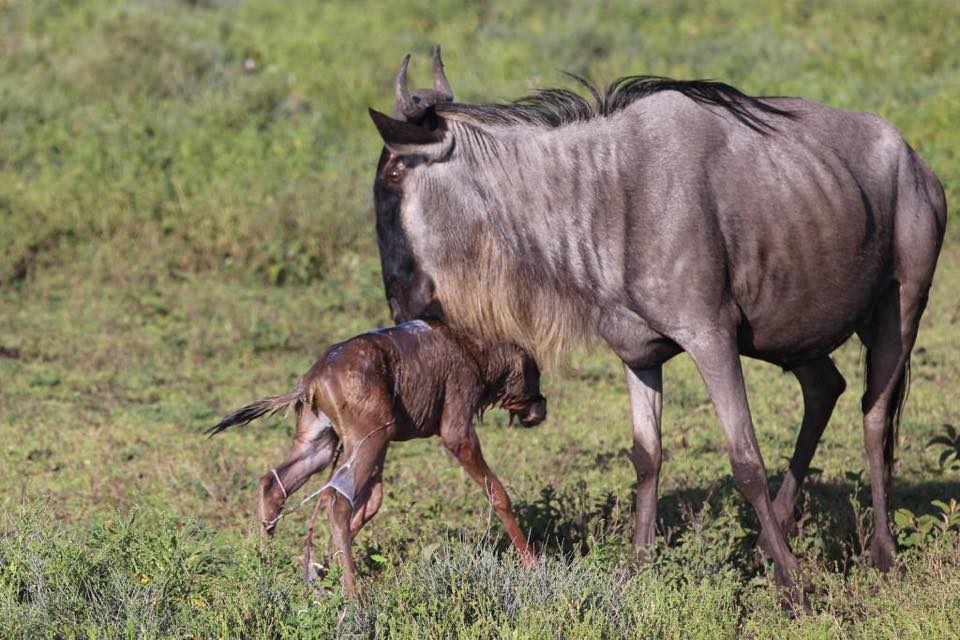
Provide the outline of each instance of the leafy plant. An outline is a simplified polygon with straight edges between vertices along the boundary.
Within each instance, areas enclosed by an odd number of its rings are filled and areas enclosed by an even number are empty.
[[[960,470],[960,433],[954,425],[950,424],[943,424],[943,433],[932,438],[927,444],[928,448],[936,446],[942,447],[938,460],[941,469]]]
[[[930,503],[938,509],[939,514],[925,514],[918,516],[908,509],[904,508],[898,509],[894,515],[894,521],[898,528],[898,542],[903,546],[908,548],[923,547],[951,531],[960,531],[960,504],[952,497],[948,503],[940,500],[934,500]]]

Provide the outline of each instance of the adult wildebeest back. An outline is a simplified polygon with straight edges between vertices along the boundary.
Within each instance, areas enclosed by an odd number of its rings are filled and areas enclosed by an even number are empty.
[[[896,552],[887,517],[897,410],[905,391],[905,372],[930,287],[946,224],[946,202],[941,184],[891,124],[872,114],[844,112],[798,98],[751,98],[722,83],[629,76],[602,92],[590,87],[593,103],[568,90],[549,90],[507,105],[463,104],[439,100],[421,109],[405,87],[406,60],[397,83],[397,120],[370,110],[384,143],[374,188],[385,289],[396,321],[437,314],[460,328],[487,338],[514,341],[548,364],[572,342],[598,334],[625,363],[632,410],[637,489],[635,546],[641,551],[654,540],[657,478],[660,466],[661,365],[683,350],[696,362],[725,432],[735,480],[760,517],[763,549],[774,558],[778,583],[792,587],[797,566],[782,531],[792,524],[795,498],[844,382],[828,355],[856,331],[866,346],[866,390],[863,397],[865,444],[869,459],[876,524],[871,554],[877,567],[888,569]],[[776,364],[795,373],[803,392],[805,413],[794,456],[775,502],[771,500],[744,389],[740,353]]]

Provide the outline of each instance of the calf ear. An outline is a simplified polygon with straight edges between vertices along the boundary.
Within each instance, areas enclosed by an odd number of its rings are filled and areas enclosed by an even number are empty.
[[[436,117],[438,127],[431,129],[392,118],[371,108],[369,112],[371,119],[378,130],[386,147],[394,154],[402,156],[416,155],[425,157],[431,160],[438,160],[444,158],[449,152],[452,147],[452,137],[443,118]]]

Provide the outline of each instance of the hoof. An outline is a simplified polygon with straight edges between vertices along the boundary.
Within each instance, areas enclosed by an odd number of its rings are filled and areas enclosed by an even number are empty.
[[[778,569],[774,570],[776,582],[781,591],[781,597],[780,602],[782,610],[786,612],[793,617],[797,617],[801,614],[812,614],[812,609],[808,595],[812,590],[812,586],[802,574],[798,566],[785,574]]]
[[[651,562],[654,556],[654,545],[652,542],[647,544],[634,544],[633,549],[633,561],[640,566],[645,565]]]
[[[875,535],[871,544],[871,563],[877,570],[883,573],[889,572],[893,567],[895,563],[896,551],[896,547],[892,537]]]

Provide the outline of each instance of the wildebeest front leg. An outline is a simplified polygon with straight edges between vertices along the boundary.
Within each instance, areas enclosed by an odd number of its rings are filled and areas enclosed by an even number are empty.
[[[633,445],[631,457],[637,477],[635,512],[635,529],[633,539],[634,551],[639,559],[645,560],[650,547],[654,541],[656,526],[656,511],[658,480],[662,456],[660,427],[662,411],[662,367],[640,370],[635,370],[625,365],[626,379],[630,397],[633,434]]]
[[[524,564],[529,565],[535,563],[535,557],[527,542],[526,538],[512,514],[510,499],[504,487],[487,465],[481,451],[479,440],[475,431],[471,426],[464,429],[458,429],[452,433],[443,433],[442,438],[445,446],[457,459],[473,480],[480,485],[507,531],[511,541],[519,553]]]
[[[825,356],[809,364],[794,368],[792,372],[800,383],[803,395],[804,411],[801,428],[789,466],[773,503],[774,513],[779,526],[786,536],[795,526],[794,509],[800,490],[819,442],[839,397],[846,387],[845,380],[829,357]],[[771,557],[766,538],[762,534],[758,543],[767,556]]]
[[[686,349],[698,367],[725,433],[728,451],[736,484],[756,512],[764,534],[769,542],[770,552],[775,564],[776,583],[788,591],[792,598],[798,595],[795,588],[799,577],[799,563],[789,548],[782,532],[777,524],[767,485],[766,472],[755,434],[747,398],[741,365],[735,339],[731,336],[713,338],[701,337]]]

